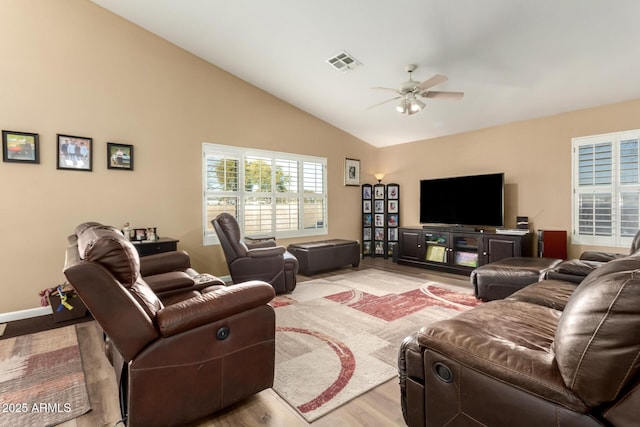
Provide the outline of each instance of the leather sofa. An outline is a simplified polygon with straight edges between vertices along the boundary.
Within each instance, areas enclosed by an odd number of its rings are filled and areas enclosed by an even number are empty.
[[[211,221],[219,239],[222,247],[233,283],[238,283],[250,280],[261,280],[271,283],[277,294],[293,292],[297,283],[297,275],[299,267],[298,260],[282,246],[278,246],[274,240],[270,240],[254,243],[245,243],[242,238],[239,226],[235,218],[227,213],[221,213]]]
[[[275,352],[275,313],[269,302],[276,294],[268,283],[256,281],[227,286],[216,284],[201,288],[197,284],[183,287],[181,292],[175,287],[161,299],[141,275],[141,261],[134,246],[114,227],[84,224],[79,226],[66,251],[64,274],[104,332],[106,355],[114,368],[119,388],[121,409],[126,425],[131,427],[159,425],[168,426],[183,425],[216,412],[273,385]],[[147,272],[160,274],[158,265],[148,265]]]
[[[621,258],[637,252],[640,248],[640,229],[632,241],[629,254],[614,253],[599,251],[586,251],[582,253],[578,259],[573,259],[564,261],[545,273],[546,278],[570,281],[575,283],[579,283],[595,269],[612,260]]]
[[[596,269],[579,284],[567,281],[548,279],[532,284],[504,299],[489,302],[449,319],[426,326],[403,340],[398,358],[402,409],[405,420],[409,426],[567,426],[636,426],[640,417],[640,254],[609,261]]]

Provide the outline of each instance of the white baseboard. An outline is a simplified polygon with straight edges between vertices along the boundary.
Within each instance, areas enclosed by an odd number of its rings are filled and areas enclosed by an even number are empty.
[[[40,307],[36,308],[4,313],[0,313],[0,323],[4,323],[12,321],[19,320],[52,314],[52,310],[50,306]]]

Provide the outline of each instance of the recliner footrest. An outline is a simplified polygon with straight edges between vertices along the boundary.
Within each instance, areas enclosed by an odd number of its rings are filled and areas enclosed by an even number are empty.
[[[504,298],[532,283],[538,282],[543,277],[545,273],[559,264],[563,260],[552,258],[512,257],[481,266],[472,271],[471,276],[471,281],[473,285],[476,298],[488,301]]]

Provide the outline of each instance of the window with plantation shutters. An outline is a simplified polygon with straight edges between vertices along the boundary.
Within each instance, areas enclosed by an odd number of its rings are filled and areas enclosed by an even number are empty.
[[[271,234],[276,237],[293,237],[311,235],[327,234],[326,159],[315,157],[250,149],[204,143],[203,148],[203,224],[205,244],[217,244],[217,237],[210,221],[222,212],[228,212],[236,218],[244,236]]]
[[[572,243],[624,247],[628,247],[640,226],[640,130],[576,138],[572,139],[573,157],[573,220]]]

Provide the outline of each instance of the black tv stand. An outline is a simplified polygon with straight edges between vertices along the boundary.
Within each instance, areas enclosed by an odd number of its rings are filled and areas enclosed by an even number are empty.
[[[471,229],[444,224],[441,225],[424,225],[420,227],[399,227],[398,263],[419,267],[444,271],[452,273],[469,275],[474,268],[509,257],[533,256],[533,241],[531,233],[523,235],[511,235],[495,233],[495,231]]]

